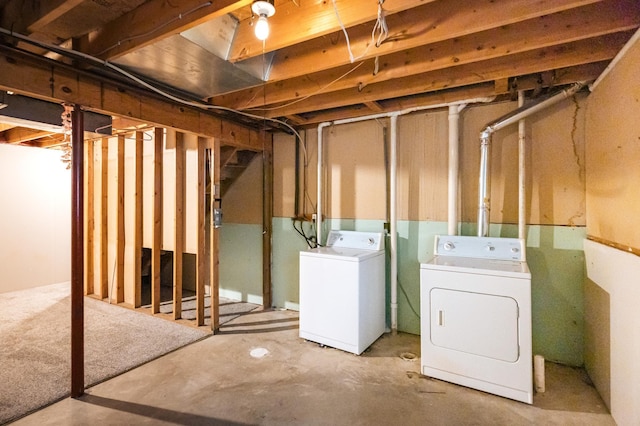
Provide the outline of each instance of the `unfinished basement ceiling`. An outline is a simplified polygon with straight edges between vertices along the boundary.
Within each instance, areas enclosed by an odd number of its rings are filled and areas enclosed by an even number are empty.
[[[313,125],[319,122],[483,96],[514,97],[517,90],[528,90],[530,97],[573,82],[595,80],[640,26],[640,1],[630,0],[384,0],[381,10],[388,32],[378,47],[372,40],[372,32],[379,16],[378,0],[275,0],[276,14],[269,19],[271,32],[264,44],[254,37],[251,0],[187,1],[173,2],[161,1],[60,0],[48,2],[33,0],[6,0],[0,7],[0,27],[40,40],[70,46],[70,37],[76,38],[75,49],[135,72],[147,81],[209,103],[262,116],[281,119],[299,126]],[[42,55],[47,54],[42,48],[4,36],[4,49],[16,47]],[[90,72],[104,72],[94,64],[82,64]],[[70,58],[48,54],[59,61],[71,62]]]

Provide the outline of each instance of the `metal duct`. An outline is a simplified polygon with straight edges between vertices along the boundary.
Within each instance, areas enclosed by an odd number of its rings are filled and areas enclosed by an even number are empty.
[[[546,98],[543,98],[530,105],[526,105],[498,119],[485,127],[480,134],[481,149],[480,162],[478,205],[478,230],[477,235],[481,237],[488,237],[489,225],[490,199],[490,157],[491,139],[494,132],[517,122],[560,101],[573,95],[585,86],[586,82],[578,82],[570,87]]]

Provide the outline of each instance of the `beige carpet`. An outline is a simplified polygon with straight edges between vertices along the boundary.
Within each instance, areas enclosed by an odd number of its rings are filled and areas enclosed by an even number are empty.
[[[25,290],[0,294],[0,425],[68,395],[70,384],[70,286],[68,282]],[[122,373],[169,352],[210,335],[207,331],[186,326],[90,298],[85,298],[85,383],[87,387]],[[228,320],[258,306],[225,301],[232,310],[228,318],[224,318],[225,308],[221,303],[221,318]]]

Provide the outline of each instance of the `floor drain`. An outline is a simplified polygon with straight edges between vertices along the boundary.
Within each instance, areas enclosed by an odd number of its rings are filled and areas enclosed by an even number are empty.
[[[405,352],[400,354],[400,358],[401,358],[406,361],[413,361],[417,358],[416,354],[408,352]]]
[[[250,355],[254,358],[261,358],[268,354],[269,352],[267,349],[263,348],[255,348],[250,351]]]

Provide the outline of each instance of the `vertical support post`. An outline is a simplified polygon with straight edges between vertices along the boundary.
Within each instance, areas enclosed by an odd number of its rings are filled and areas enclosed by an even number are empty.
[[[101,300],[110,297],[109,292],[109,279],[108,256],[108,156],[109,138],[102,138],[101,143],[101,187],[100,194],[101,198],[100,241],[100,283],[99,296]]]
[[[397,334],[398,324],[397,325],[398,315],[398,305],[397,294],[398,278],[397,239],[397,136],[398,132],[397,127],[397,123],[398,115],[395,114],[390,116],[390,135],[391,139],[390,144],[390,211],[390,286],[391,330],[392,334]]]
[[[90,141],[87,145],[86,168],[87,177],[86,188],[84,195],[86,200],[86,247],[85,251],[86,255],[86,271],[85,294],[94,294],[95,266],[95,201],[94,197],[95,189],[95,182],[94,178],[95,170],[94,164],[95,150],[95,141]]]
[[[176,320],[181,318],[182,299],[183,269],[184,235],[184,205],[185,175],[185,163],[184,134],[180,132],[176,132],[175,139],[175,206],[174,229],[174,257],[173,280],[173,318]]]
[[[210,236],[210,281],[211,303],[211,328],[214,334],[219,330],[219,239],[220,241],[219,228],[214,227],[214,209],[216,206],[216,199],[221,197],[220,190],[220,143],[218,139],[213,139],[211,166],[211,173],[212,185],[210,225],[211,229]]]
[[[206,138],[199,137],[197,143],[197,240],[196,280],[196,322],[198,326],[204,325],[205,295],[205,275],[206,243],[205,229],[206,221],[205,195],[206,185],[206,164],[205,160],[207,140]]]
[[[151,290],[152,314],[160,313],[161,256],[163,241],[163,154],[164,128],[154,128],[154,185],[153,208],[153,235],[152,258],[152,277]]]
[[[272,307],[271,272],[271,251],[272,229],[273,201],[272,195],[273,179],[273,162],[272,158],[273,142],[273,136],[264,134],[263,161],[263,251],[263,266],[262,270],[263,292],[263,307],[267,309]]]
[[[125,175],[124,156],[125,134],[118,135],[117,148],[117,201],[116,218],[117,224],[116,247],[116,293],[115,302],[120,303],[124,302],[124,274],[125,252],[125,223],[124,200]]]
[[[135,195],[134,208],[135,212],[134,245],[134,307],[137,308],[141,306],[142,271],[141,271],[143,235],[143,149],[144,135],[142,131],[137,131],[135,139],[136,143],[135,148]]]
[[[83,146],[84,138],[83,131],[84,127],[83,113],[77,105],[73,108],[72,117],[72,203],[71,210],[72,214],[71,269],[71,397],[80,397],[84,392],[84,293],[83,289],[84,261],[83,243],[84,239],[84,196],[83,167],[84,151]]]

